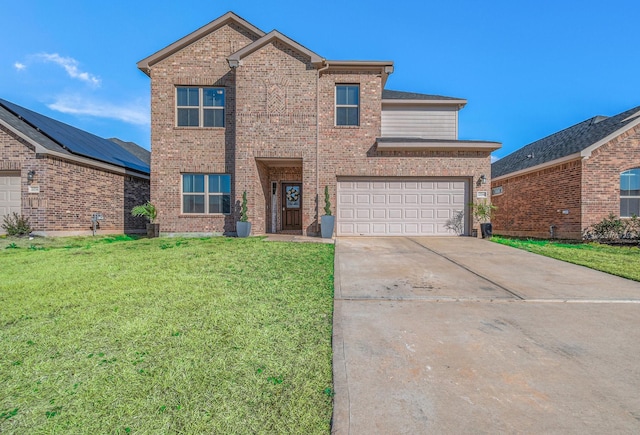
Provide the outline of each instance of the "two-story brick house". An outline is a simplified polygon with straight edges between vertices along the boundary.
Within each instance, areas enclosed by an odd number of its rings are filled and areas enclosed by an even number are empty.
[[[450,234],[444,226],[455,210],[466,210],[479,191],[488,191],[491,152],[501,146],[496,142],[458,141],[458,112],[467,102],[463,99],[384,90],[385,84],[394,67],[391,61],[334,61],[324,58],[275,30],[268,34],[230,12],[139,62],[137,66],[151,78],[152,200],[157,206],[161,233],[234,233],[241,194],[246,191],[253,234],[288,232],[311,235],[319,234],[319,216],[323,214],[325,185],[329,188],[338,235],[427,235]],[[470,234],[472,223],[466,212],[465,233]]]

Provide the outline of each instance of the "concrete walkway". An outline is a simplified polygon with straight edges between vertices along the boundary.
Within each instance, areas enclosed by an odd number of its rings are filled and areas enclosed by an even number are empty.
[[[335,396],[333,434],[490,433],[640,433],[640,283],[624,279],[478,239],[460,238],[337,238],[336,245],[334,327],[334,368]]]

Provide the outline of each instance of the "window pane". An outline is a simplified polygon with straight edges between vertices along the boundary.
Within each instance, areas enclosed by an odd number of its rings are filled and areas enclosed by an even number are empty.
[[[204,213],[204,203],[205,199],[204,195],[185,195],[183,198],[183,213]]]
[[[223,197],[220,195],[211,195],[213,196],[209,196],[209,213],[223,213]]]
[[[231,178],[230,175],[221,175],[220,178],[220,182],[221,188],[220,192],[225,193],[230,193],[230,182]]]
[[[199,106],[199,88],[188,88],[184,87],[182,88],[177,88],[178,103],[176,104],[179,106]]]
[[[178,126],[199,126],[199,109],[178,109]]]
[[[207,106],[224,107],[224,97],[225,93],[224,89],[218,88],[203,88],[203,106]]]
[[[230,195],[224,195],[222,196],[223,200],[223,213],[228,214],[232,213],[231,212],[231,200]]]
[[[347,104],[347,87],[345,86],[336,86],[336,104],[339,105],[343,105]]]
[[[209,187],[208,191],[212,193],[220,192],[220,175],[209,175]]]
[[[359,87],[357,86],[348,86],[347,89],[347,103],[345,104],[352,105],[358,105],[359,103]]]
[[[355,126],[359,125],[359,119],[358,114],[359,110],[358,108],[344,107],[339,107],[336,111],[336,125],[351,125]]]
[[[205,109],[204,112],[204,116],[203,123],[205,127],[224,127],[224,109]]]
[[[640,168],[629,170],[621,173],[620,178],[620,187],[621,191],[640,191]],[[630,193],[630,195],[638,195],[637,194]]]
[[[209,175],[209,193],[230,193],[230,175]]]
[[[633,215],[640,216],[640,198],[621,198],[620,205],[620,217],[632,217]]]
[[[190,193],[194,192],[197,193],[204,192],[204,174],[183,174],[183,193]]]

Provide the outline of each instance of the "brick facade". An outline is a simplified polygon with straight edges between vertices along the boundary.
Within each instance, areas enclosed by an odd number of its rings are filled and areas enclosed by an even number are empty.
[[[506,176],[492,183],[492,187],[503,187],[503,194],[492,196],[492,201],[498,208],[493,221],[495,234],[521,237],[550,238],[553,225],[554,237],[564,239],[578,239],[582,237],[582,231],[612,213],[619,217],[620,211],[620,173],[629,169],[640,167],[640,126],[636,126],[594,150],[588,158],[584,158],[547,167],[543,169],[510,177]]]
[[[149,199],[149,180],[78,164],[74,162],[45,155],[37,155],[32,146],[0,125],[0,151],[3,158],[0,164],[0,174],[19,173],[21,178],[21,215],[28,217],[32,228],[36,234],[47,235],[70,235],[91,234],[92,225],[91,220],[93,213],[102,213],[105,219],[100,222],[99,234],[144,232],[146,222],[140,218],[133,218],[130,214],[131,207],[143,203]],[[29,184],[27,180],[27,173],[35,170],[34,180]],[[29,193],[29,186],[40,189],[38,193]]]
[[[253,234],[262,234],[273,230],[272,183],[277,181],[275,229],[282,229],[282,181],[302,182],[302,234],[312,235],[319,234],[318,215],[323,207],[324,187],[328,185],[335,215],[337,180],[345,176],[458,177],[469,179],[473,198],[478,190],[488,190],[488,185],[477,188],[474,182],[482,175],[490,176],[490,151],[465,151],[377,152],[375,144],[381,132],[383,76],[380,65],[335,66],[319,69],[307,54],[276,38],[244,56],[237,68],[231,68],[226,60],[231,54],[261,37],[230,21],[149,66],[147,72],[151,78],[152,133],[151,196],[158,209],[158,219],[162,233],[195,233],[229,234],[234,232],[243,191],[247,191],[249,214]],[[229,215],[188,215],[181,212],[181,173],[225,173],[231,175],[233,212]],[[192,128],[176,127],[176,87],[181,85],[224,86],[226,93],[225,128]],[[356,127],[335,126],[335,84],[358,84],[360,88],[360,125]]]

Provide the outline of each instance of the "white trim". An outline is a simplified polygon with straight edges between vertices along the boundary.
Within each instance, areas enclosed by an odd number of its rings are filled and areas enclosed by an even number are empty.
[[[580,155],[585,158],[589,158],[594,150],[607,143],[616,137],[620,135],[634,127],[640,124],[640,117],[635,120],[622,128],[615,131],[609,135],[588,147],[581,151]]]
[[[272,193],[271,198],[271,227],[272,233],[277,233],[277,213],[278,207],[277,203],[278,185],[277,181],[272,181],[271,184]]]
[[[583,158],[580,153],[575,153],[570,155],[557,159],[550,161],[534,166],[510,173],[497,177],[492,177],[492,183],[498,181],[503,180],[533,172],[534,172],[551,167],[564,163],[571,161],[577,160],[581,160]]]
[[[181,128],[225,128],[226,124],[225,114],[226,98],[226,88],[218,86],[195,86],[175,85],[175,126]],[[178,106],[178,90],[182,88],[191,89],[198,89],[198,106]],[[178,113],[180,109],[198,109],[198,119],[199,123],[197,126],[187,125],[178,125],[179,117]],[[223,106],[204,106],[204,90],[206,89],[223,90]],[[206,110],[221,110],[222,114],[223,126],[204,126],[204,115]]]
[[[381,101],[383,106],[386,105],[440,105],[457,106],[458,110],[462,108],[467,104],[467,100],[463,99],[382,99]]]

